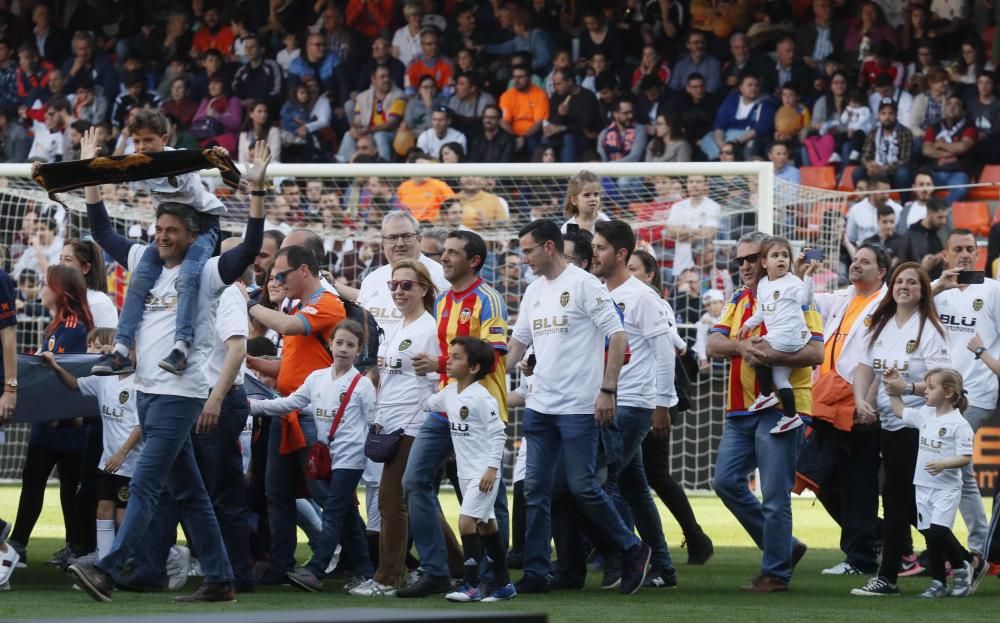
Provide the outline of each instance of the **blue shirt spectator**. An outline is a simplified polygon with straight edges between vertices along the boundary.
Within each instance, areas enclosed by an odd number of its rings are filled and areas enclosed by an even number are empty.
[[[304,76],[308,74],[314,75],[322,87],[323,91],[336,91],[336,85],[335,70],[340,63],[338,55],[331,51],[327,53],[325,37],[319,33],[311,33],[308,38],[305,52],[293,61],[288,71],[290,81],[301,81]]]
[[[719,60],[706,53],[706,42],[704,33],[696,30],[689,33],[686,46],[689,54],[678,62],[675,67],[669,83],[669,88],[674,91],[681,91],[686,86],[688,76],[693,73],[699,73],[704,77],[707,91],[712,94],[722,87],[722,68]]]

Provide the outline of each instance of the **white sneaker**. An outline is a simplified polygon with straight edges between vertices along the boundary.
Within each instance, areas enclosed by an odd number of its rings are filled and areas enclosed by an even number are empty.
[[[204,573],[200,566],[200,562],[196,559],[192,558],[190,562],[190,566],[189,577],[204,577]]]
[[[831,567],[821,570],[821,575],[863,575],[864,571],[845,561]]]
[[[859,159],[860,158],[860,154],[861,153],[856,150],[852,150],[849,155],[849,161],[855,161]]]
[[[13,547],[8,546],[6,552],[0,552],[0,585],[7,584],[14,569],[17,568],[18,561],[20,560],[20,555]]]
[[[748,410],[751,412],[755,412],[761,410],[777,405],[779,401],[776,395],[773,392],[766,396],[760,394],[750,406]]]
[[[784,415],[770,431],[771,434],[776,435],[785,433],[800,427],[805,423],[800,416],[796,414],[795,416],[790,418]]]
[[[98,560],[98,555],[96,551],[84,555],[70,559],[70,564],[95,564]]]
[[[828,164],[839,163],[842,161],[842,160],[839,154],[835,152],[828,159]]]
[[[184,587],[187,582],[191,568],[191,558],[190,551],[186,546],[172,546],[165,565],[168,578],[168,591],[177,591]]]
[[[336,568],[341,554],[342,549],[340,545],[338,545],[324,573],[329,574],[333,572]]]
[[[373,580],[367,580],[360,585],[349,591],[350,595],[362,597],[375,597],[394,596],[396,592],[396,587],[381,584]]]

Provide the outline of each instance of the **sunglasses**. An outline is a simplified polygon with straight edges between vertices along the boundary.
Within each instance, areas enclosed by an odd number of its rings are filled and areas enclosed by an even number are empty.
[[[298,269],[296,268],[291,268],[282,272],[276,273],[271,276],[278,284],[283,285],[285,284],[288,275]]]
[[[415,286],[420,285],[419,282],[408,280],[391,280],[387,282],[390,291],[394,292],[399,289],[405,292],[411,291]]]
[[[739,257],[734,257],[732,261],[737,267],[741,266],[746,262],[751,264],[755,264],[759,261],[760,257],[759,251],[758,253],[748,254],[750,255]]]

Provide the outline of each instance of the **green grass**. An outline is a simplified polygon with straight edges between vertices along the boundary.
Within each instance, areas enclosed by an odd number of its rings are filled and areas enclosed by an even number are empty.
[[[904,578],[901,582],[904,597],[890,600],[871,600],[849,596],[849,589],[861,584],[863,577],[821,577],[818,571],[842,559],[837,546],[840,532],[819,505],[808,499],[794,500],[795,533],[811,547],[797,570],[790,593],[782,595],[745,595],[737,589],[758,571],[760,555],[732,516],[715,497],[698,497],[691,499],[699,520],[717,545],[717,554],[705,567],[689,567],[683,564],[687,554],[678,546],[680,530],[661,506],[667,538],[678,566],[680,589],[672,591],[646,589],[631,597],[599,591],[599,573],[590,573],[588,588],[584,591],[521,596],[511,602],[489,606],[449,604],[439,597],[420,600],[368,600],[349,597],[338,590],[335,583],[327,582],[328,592],[314,596],[286,587],[265,588],[253,595],[240,595],[238,603],[201,607],[183,607],[172,604],[172,593],[132,594],[118,591],[112,604],[98,604],[79,592],[70,590],[69,578],[40,562],[61,546],[62,528],[56,489],[49,489],[42,517],[29,547],[30,567],[14,572],[11,592],[0,593],[0,620],[9,619],[147,615],[197,611],[224,612],[359,607],[369,606],[480,611],[489,608],[512,611],[545,612],[553,622],[608,623],[612,622],[715,621],[721,616],[732,622],[822,621],[843,622],[914,620],[958,620],[975,616],[988,620],[1000,594],[1000,581],[988,577],[972,599],[927,603],[915,597],[929,581],[925,578]],[[0,516],[11,521],[16,511],[18,488],[0,487]],[[451,495],[442,495],[448,513],[458,511]],[[308,555],[305,545],[299,545],[300,561]],[[959,539],[964,539],[964,526],[958,524]],[[192,580],[187,587],[193,590],[199,580]]]

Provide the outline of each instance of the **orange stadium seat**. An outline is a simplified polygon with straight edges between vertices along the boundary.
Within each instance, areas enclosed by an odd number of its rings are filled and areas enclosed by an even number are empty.
[[[801,184],[805,186],[827,190],[835,190],[837,186],[835,172],[833,166],[824,166],[820,167],[808,166],[804,166],[799,169],[801,180]]]
[[[951,208],[955,228],[967,228],[978,236],[988,236],[990,227],[990,217],[988,205],[984,202],[954,202]]]
[[[844,192],[853,192],[855,188],[853,180],[853,172],[857,165],[846,165],[843,169],[839,182],[835,189]]]
[[[986,165],[983,170],[978,180],[979,183],[993,183],[998,185],[992,186],[976,186],[971,188],[967,197],[972,200],[989,201],[993,201],[1000,200],[1000,165]]]

